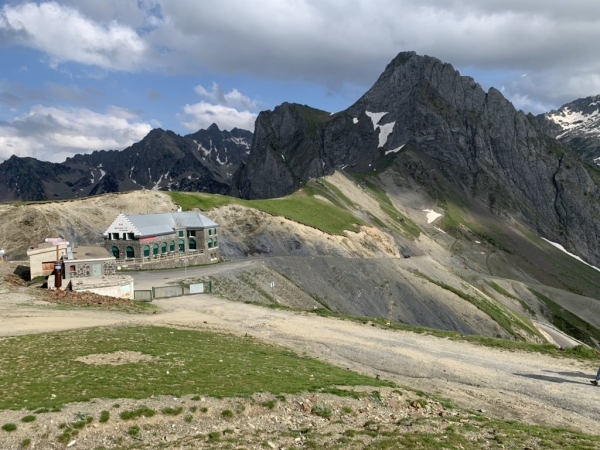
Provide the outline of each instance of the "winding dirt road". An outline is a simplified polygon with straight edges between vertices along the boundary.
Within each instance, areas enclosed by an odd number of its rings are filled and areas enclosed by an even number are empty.
[[[533,423],[573,428],[600,435],[600,389],[590,385],[589,380],[597,369],[587,363],[535,354],[504,351],[407,332],[393,331],[347,321],[324,318],[304,313],[265,309],[255,305],[231,302],[209,295],[198,295],[154,301],[160,310],[155,315],[141,315],[89,310],[67,310],[53,307],[24,295],[0,291],[0,336],[16,335],[103,325],[130,324],[151,324],[192,327],[254,336],[258,339],[287,347],[350,369],[392,380],[399,384],[450,398],[460,405],[473,409],[480,409],[495,417],[518,419]]]

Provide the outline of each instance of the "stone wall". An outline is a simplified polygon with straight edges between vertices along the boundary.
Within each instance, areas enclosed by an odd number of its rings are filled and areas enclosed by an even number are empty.
[[[128,262],[120,263],[121,270],[147,270],[173,268],[184,268],[184,259],[188,260],[187,266],[216,263],[220,258],[220,253],[218,248],[212,249],[201,254],[180,254],[180,258],[176,259],[154,259],[150,258],[143,261],[145,262]]]

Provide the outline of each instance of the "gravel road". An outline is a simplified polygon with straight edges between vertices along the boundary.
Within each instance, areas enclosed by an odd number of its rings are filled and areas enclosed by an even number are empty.
[[[43,302],[6,292],[0,294],[0,336],[15,335],[114,324],[150,324],[195,327],[255,336],[262,340],[291,348],[347,368],[393,380],[400,384],[453,399],[459,405],[482,410],[495,417],[517,419],[534,423],[573,428],[600,435],[600,389],[590,385],[588,380],[597,369],[588,363],[534,354],[504,351],[412,333],[381,329],[373,326],[289,311],[272,310],[249,304],[231,302],[209,295],[200,295],[158,300],[159,312],[154,315],[139,315],[89,310],[66,310],[42,306]]]

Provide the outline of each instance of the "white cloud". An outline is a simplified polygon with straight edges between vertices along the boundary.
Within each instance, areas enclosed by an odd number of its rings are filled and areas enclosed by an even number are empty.
[[[17,43],[42,51],[50,57],[51,64],[56,65],[65,61],[75,62],[111,70],[131,71],[140,69],[148,60],[148,46],[134,29],[115,21],[102,24],[91,21],[75,9],[53,2],[40,4],[28,3],[14,6],[6,4],[0,11],[0,34],[10,35]]]
[[[230,130],[235,127],[252,131],[254,130],[254,124],[257,114],[249,110],[254,110],[258,107],[258,103],[240,92],[235,88],[228,92],[224,92],[218,84],[213,82],[210,90],[201,85],[197,85],[194,90],[199,95],[212,101],[213,103],[202,101],[197,104],[185,104],[183,114],[178,114],[177,117],[186,129],[195,132],[202,128],[206,129],[215,122],[221,129]]]
[[[220,105],[233,107],[234,108],[254,109],[258,108],[257,102],[252,100],[234,88],[229,92],[225,93],[217,83],[214,81],[209,91],[201,85],[195,86],[195,92],[202,96],[210,99]]]
[[[185,128],[194,132],[199,130],[208,128],[211,124],[215,123],[223,130],[230,130],[235,127],[247,130],[254,131],[254,124],[257,114],[247,111],[239,111],[234,108],[222,105],[217,105],[202,101],[195,104],[186,104],[184,107],[184,113],[176,115]]]
[[[130,111],[112,106],[103,114],[83,108],[58,108],[38,105],[31,108],[28,113],[15,118],[9,122],[0,122],[0,159],[6,159],[12,155],[23,156],[31,156],[39,159],[59,162],[76,153],[86,153],[96,150],[122,149],[140,140],[152,129],[150,124],[140,121],[138,116]]]
[[[140,71],[146,70],[176,73],[207,71],[214,74],[243,75],[275,79],[299,80],[326,85],[333,92],[352,86],[368,87],[398,52],[408,50],[437,57],[464,70],[475,68],[480,73],[507,74],[499,83],[506,86],[508,94],[526,96],[537,104],[550,104],[600,92],[600,53],[596,50],[600,37],[600,3],[596,0],[572,0],[568,2],[550,2],[542,0],[355,0],[348,2],[337,0],[254,0],[224,0],[208,3],[195,0],[63,0],[63,3],[27,3],[5,5],[0,11],[0,42],[18,42],[46,53],[55,64],[70,61],[109,70]],[[248,99],[235,90],[218,98],[214,87],[204,90],[208,99],[219,105],[252,111]]]

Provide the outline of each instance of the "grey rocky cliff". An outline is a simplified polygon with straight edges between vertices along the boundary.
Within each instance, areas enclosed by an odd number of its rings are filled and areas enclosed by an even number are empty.
[[[336,168],[363,174],[390,167],[426,188],[433,197],[449,201],[476,202],[498,215],[522,220],[544,237],[562,244],[593,264],[600,265],[600,207],[600,173],[580,160],[578,156],[547,135],[536,119],[519,111],[493,87],[486,93],[472,78],[462,76],[450,65],[430,57],[407,52],[400,54],[391,62],[371,89],[347,110],[330,116],[314,114],[310,121],[301,113],[306,107],[285,104],[258,117],[250,159],[236,179],[238,194],[246,198],[277,197],[291,193],[309,178],[330,173]]]

